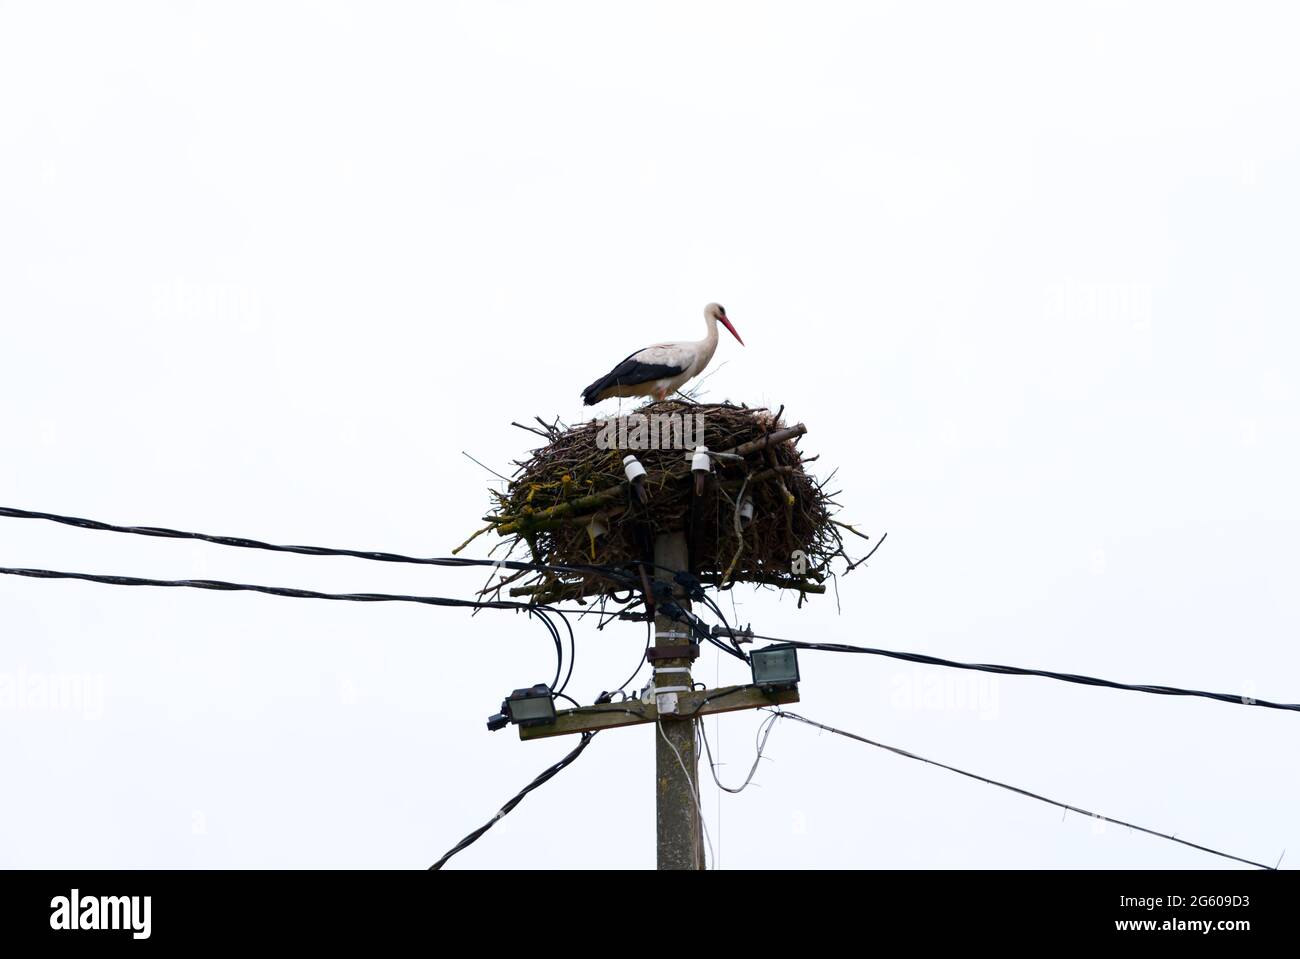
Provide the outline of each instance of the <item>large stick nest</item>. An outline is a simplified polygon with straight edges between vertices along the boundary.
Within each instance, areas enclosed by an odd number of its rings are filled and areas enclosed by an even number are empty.
[[[549,440],[522,462],[504,492],[493,491],[498,503],[485,528],[510,539],[510,551],[525,543],[535,561],[553,566],[611,566],[625,568],[653,559],[653,543],[658,534],[685,531],[692,572],[704,583],[727,587],[738,582],[797,589],[801,594],[825,592],[824,582],[837,556],[851,568],[840,530],[858,531],[832,518],[837,506],[833,497],[804,467],[817,457],[804,457],[796,443],[806,431],[802,424],[787,426],[767,408],[665,401],[648,404],[622,417],[627,431],[611,449],[614,434],[605,419],[570,427],[542,423],[543,430],[525,427]],[[538,602],[613,596],[617,585],[596,573],[518,573],[486,586],[484,593],[531,597]],[[710,449],[713,468],[697,494],[697,478],[682,439]],[[646,469],[642,492],[627,480],[622,458],[632,452]],[[649,418],[657,416],[657,425],[673,424],[673,416],[681,417],[682,434],[668,429],[656,448],[650,448]],[[752,502],[752,521],[745,516],[744,500]],[[702,424],[703,438],[688,431]]]

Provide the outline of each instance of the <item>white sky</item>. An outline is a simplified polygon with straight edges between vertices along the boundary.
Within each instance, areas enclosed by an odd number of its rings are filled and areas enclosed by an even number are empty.
[[[709,397],[785,406],[842,486],[846,517],[890,538],[869,566],[802,611],[768,592],[734,591],[739,617],[764,632],[1300,701],[1297,407],[1300,69],[1285,5],[650,4],[480,3],[0,4],[0,504],[291,542],[445,555],[479,525],[491,479],[461,449],[500,469],[531,445],[510,420],[581,416],[578,390],[635,347],[700,334],[703,303],[724,302],[749,347],[722,342]],[[0,676],[102,680],[99,708],[43,709],[11,699],[0,712],[0,865],[426,866],[575,743],[525,743],[483,727],[505,691],[550,678],[553,651],[540,628],[510,615],[0,578]],[[806,653],[800,713],[1073,803],[1256,859],[1300,849],[1294,714]],[[774,729],[756,789],[704,802],[722,867],[1219,866],[1220,859],[1088,820],[788,722]],[[603,733],[580,760],[454,861],[456,867],[654,865],[653,727]],[[355,590],[470,595],[480,575],[236,551],[0,520],[0,565]],[[644,631],[629,623],[599,634],[584,624],[572,692],[586,700],[627,675]],[[707,721],[734,783],[750,764],[757,712]],[[706,653],[696,675],[726,684],[744,673]]]

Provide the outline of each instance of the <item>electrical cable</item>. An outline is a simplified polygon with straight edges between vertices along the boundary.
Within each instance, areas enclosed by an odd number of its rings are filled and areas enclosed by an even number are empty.
[[[455,557],[418,557],[383,551],[296,545],[280,545],[243,537],[215,535],[158,527],[126,526],[77,517],[0,506],[0,518],[37,519],[79,528],[150,537],[195,540],[231,547],[317,556],[340,556],[383,562],[453,567],[497,567],[509,570],[601,575],[624,584],[628,588],[635,588],[640,582],[628,572],[607,566],[591,565],[556,565],[522,561],[478,559]]]
[[[328,593],[311,590],[237,583],[215,580],[169,580],[36,569],[0,567],[0,574],[42,579],[70,579],[112,585],[202,589],[218,591],[247,591],[283,597],[339,601],[370,602],[405,602],[444,607],[524,611],[544,624],[556,645],[558,661],[556,677],[550,688],[555,691],[562,666],[562,646],[559,631],[549,616],[558,615],[564,620],[572,638],[572,629],[565,611],[546,606],[502,600],[469,600],[447,597],[376,593]],[[572,656],[569,675],[572,670]]]
[[[768,738],[776,720],[780,717],[780,712],[772,711],[769,716],[760,726],[756,734],[756,756],[753,764],[743,783],[738,787],[728,787],[721,782],[717,774],[717,765],[713,760],[712,752],[706,731],[703,730],[703,722],[700,723],[705,750],[715,783],[719,789],[732,794],[739,794],[751,783],[762,759]]]
[[[160,527],[126,526],[78,517],[0,506],[0,517],[43,520],[77,528],[153,537],[202,541],[225,546],[315,556],[343,556],[375,561],[459,568],[487,566],[510,570],[601,575],[632,590],[637,586],[636,578],[628,571],[606,566],[576,566],[453,557],[418,557],[383,551],[346,549],[312,546],[274,544],[244,537],[223,536]],[[476,601],[380,594],[324,594],[313,591],[199,580],[162,581],[131,577],[110,577],[43,570],[3,569],[4,573],[45,578],[72,578],[117,585],[189,586],[195,588],[231,590],[241,589],[282,596],[324,599],[349,599],[357,601],[403,601],[481,609],[489,608],[526,609],[543,622],[557,646],[557,674],[550,687],[554,693],[563,693],[571,680],[576,660],[576,640],[572,625],[563,612],[552,607],[498,600]],[[547,611],[561,615],[568,633],[570,650],[568,672],[564,672],[563,640]]]
[[[721,651],[739,659],[747,664],[749,660],[745,654],[737,648],[722,643],[703,622],[700,618],[685,609],[674,600],[662,600],[658,606],[658,611],[673,620],[687,625],[698,640],[710,643]]]
[[[512,811],[528,794],[548,781],[575,761],[587,747],[596,734],[595,732],[584,732],[579,744],[563,758],[545,770],[506,803],[501,808],[492,819],[462,839],[429,868],[432,871],[441,870],[448,860],[475,842],[501,819]]]
[[[1107,822],[1196,849],[1220,857],[1267,870],[1273,870],[1275,867],[1223,852],[1164,833],[1125,821],[1106,816],[1014,786],[921,756],[903,749],[891,746],[811,720],[792,712],[776,709],[775,714],[782,718],[793,719],[804,724],[884,750],[900,756],[938,767],[971,779],[990,785],[1069,811],[1101,821]]]
[[[553,693],[562,694],[572,675],[576,653],[574,633],[565,611],[553,607],[501,600],[468,600],[446,597],[375,593],[354,593],[340,594],[293,588],[245,584],[214,580],[169,580],[36,569],[0,567],[0,574],[43,579],[71,579],[110,585],[191,588],[219,591],[248,591],[283,597],[356,602],[405,602],[446,607],[484,609],[505,609],[524,612],[542,622],[554,642],[557,658],[556,675],[549,687]],[[551,619],[552,615],[560,616],[569,634],[571,652],[568,672],[562,685],[559,680],[563,669],[563,645],[559,630]]]
[[[563,666],[563,646],[558,631],[552,622],[543,614],[536,614],[529,609],[530,618],[534,616],[542,621],[554,643],[557,657],[556,672],[555,677],[548,686],[552,693],[556,694]]]
[[[111,585],[136,586],[178,587],[225,591],[250,591],[283,597],[362,602],[406,602],[437,606],[482,609],[506,609],[527,611],[548,610],[560,615],[563,611],[521,602],[502,600],[471,600],[448,597],[377,593],[328,593],[302,589],[244,584],[215,580],[163,580],[137,577],[23,568],[0,567],[0,574],[42,579],[72,579]]]
[[[577,704],[563,692],[572,676],[577,647],[572,627],[563,610],[521,602],[377,593],[335,593],[208,580],[168,580],[35,569],[0,567],[0,574],[47,579],[73,579],[111,585],[196,588],[223,591],[250,591],[285,597],[364,602],[407,602],[445,607],[523,610],[541,620],[551,635],[557,650],[557,672],[550,688],[554,694]],[[636,583],[628,572],[607,566],[560,565],[447,557],[415,557],[390,552],[273,544],[241,537],[219,536],[158,527],[121,526],[77,517],[0,507],[0,517],[44,520],[80,528],[163,538],[198,540],[226,546],[319,556],[345,556],[375,561],[453,567],[492,566],[510,570],[602,575],[634,590]],[[1290,711],[1300,711],[1300,704],[1274,702],[1235,695],[1169,686],[1129,684],[1082,675],[991,664],[963,663],[926,655],[842,644],[810,643],[761,635],[754,638],[802,649],[875,655],[923,664],[1009,675],[1035,676],[1071,683],[1159,695],[1196,697]],[[1263,869],[1274,868],[1120,820],[1109,818],[828,726],[779,709],[773,715],[789,718],[1059,807]],[[673,602],[660,608],[675,619],[688,625],[697,637],[707,640],[726,653],[749,662],[723,612],[696,581],[691,598],[701,600],[718,616],[731,640],[730,648],[719,641],[700,619]],[[595,734],[589,732],[569,755],[543,773],[501,809],[495,818],[455,846],[432,868],[439,869],[452,856],[476,840],[529,793],[575,760]],[[729,792],[740,792],[751,782],[772,725],[764,725],[754,766],[741,788],[723,787],[709,758],[717,786]],[[548,613],[562,617],[569,635],[570,655],[568,670],[563,679],[563,639]],[[703,814],[697,789],[679,754],[657,721],[661,734],[672,749],[689,781],[703,827]],[[691,715],[695,715],[709,702],[746,688],[737,686],[703,699]],[[619,690],[623,690],[645,663],[649,641],[636,670]],[[704,734],[706,753],[710,747]]]
[[[566,688],[572,675],[576,659],[576,643],[571,623],[563,612],[544,606],[529,606],[530,614],[542,620],[551,635],[556,648],[557,662],[556,677],[549,687],[555,695],[561,695]],[[560,683],[560,676],[564,666],[563,643],[560,633],[548,616],[552,613],[560,615],[569,635],[570,655],[568,672],[565,676],[563,684]]]
[[[559,688],[558,692],[562,693],[568,686],[571,679],[576,661],[576,640],[572,625],[567,616],[561,615],[561,619],[564,623],[569,637],[569,647],[570,651],[569,666],[563,683]]]
[[[692,601],[702,602],[709,607],[722,623],[731,641],[731,649],[722,646],[712,632],[708,632],[709,640],[717,647],[749,664],[748,656],[741,650],[734,631],[731,628],[726,616],[714,600],[709,596],[700,580],[686,570],[673,571],[673,578],[676,583],[684,588]],[[698,628],[694,622],[692,628]]]
[[[832,643],[813,643],[755,634],[752,638],[795,648],[820,651],[874,655],[922,664],[1008,675],[1033,676],[1084,685],[1159,695],[1207,698],[1222,702],[1291,711],[1300,711],[1300,704],[1271,702],[1245,696],[1160,685],[1129,684],[1082,675],[1003,665],[958,662],[924,654]]]
[[[749,663],[748,655],[740,648],[735,632],[731,627],[725,615],[713,599],[702,591],[701,599],[714,613],[718,617],[731,640],[731,645],[734,650],[734,655],[738,655],[744,662]]]

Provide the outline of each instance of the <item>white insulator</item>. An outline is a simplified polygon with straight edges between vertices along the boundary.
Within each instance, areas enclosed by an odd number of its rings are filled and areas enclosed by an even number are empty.
[[[634,454],[629,454],[623,458],[623,464],[626,476],[629,481],[634,481],[646,475],[646,470]]]
[[[712,468],[712,461],[706,446],[697,446],[696,450],[692,459],[692,468],[693,472],[704,473],[710,472]]]
[[[608,528],[601,517],[595,517],[590,522],[587,527],[588,536],[593,542],[608,532]]]
[[[752,522],[754,515],[754,505],[752,499],[746,496],[740,505],[739,512],[742,528],[747,526]]]

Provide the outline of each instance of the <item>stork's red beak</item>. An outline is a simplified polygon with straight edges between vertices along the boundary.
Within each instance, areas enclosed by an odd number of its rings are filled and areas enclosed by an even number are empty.
[[[721,321],[742,346],[744,346],[744,342],[728,318],[724,314],[721,319]]]

